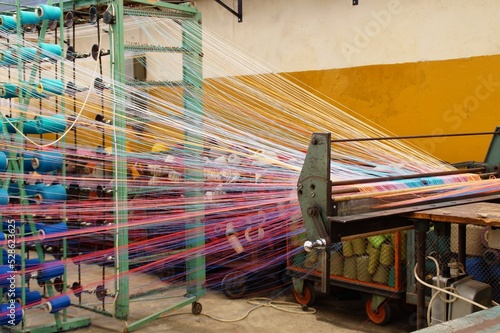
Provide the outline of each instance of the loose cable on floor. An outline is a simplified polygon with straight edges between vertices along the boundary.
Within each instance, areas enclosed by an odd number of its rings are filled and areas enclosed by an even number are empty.
[[[247,303],[255,306],[247,311],[244,315],[238,318],[232,319],[227,319],[215,317],[211,315],[202,313],[199,315],[201,315],[220,322],[236,322],[241,321],[248,317],[251,312],[260,308],[265,307],[269,307],[277,310],[295,314],[315,314],[316,310],[310,307],[304,308],[299,304],[291,302],[281,301],[276,301],[269,298],[262,298],[259,297],[255,298],[247,299]],[[181,313],[175,313],[166,315],[161,317],[162,318],[170,317],[178,315],[189,314],[192,313],[183,312]]]

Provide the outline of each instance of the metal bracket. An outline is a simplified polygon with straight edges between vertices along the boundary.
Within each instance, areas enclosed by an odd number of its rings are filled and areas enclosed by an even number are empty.
[[[322,250],[321,257],[321,269],[322,273],[321,282],[321,292],[325,293],[329,293],[330,261],[330,248],[331,242],[324,225],[321,219],[321,212],[319,207],[308,207],[307,212],[308,216],[312,217],[316,231],[319,233],[320,238],[313,242],[307,240],[304,245],[304,249],[308,252],[315,248]]]
[[[375,295],[372,295],[372,309],[370,309],[374,312],[377,312],[380,306],[385,302],[386,302],[387,298],[383,296],[377,295],[373,294]]]
[[[321,208],[317,206],[315,207],[310,207],[307,209],[307,213],[312,219],[314,223],[314,226],[320,237],[321,242],[324,250],[325,245],[326,246],[330,246],[330,238],[327,232],[326,231],[325,226],[322,220],[321,219]]]
[[[215,0],[215,1],[238,18],[238,22],[242,23],[242,1],[244,0],[238,0],[237,11],[236,11],[227,5],[221,0]]]
[[[499,164],[500,162],[500,135],[498,134],[494,134],[491,141],[486,155],[484,163],[488,165],[489,171],[497,171],[499,170],[494,170],[495,165]],[[500,127],[496,127],[495,132],[499,132],[500,131]]]

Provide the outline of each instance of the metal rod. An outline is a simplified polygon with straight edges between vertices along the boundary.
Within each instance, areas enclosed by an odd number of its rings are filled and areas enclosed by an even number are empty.
[[[417,264],[417,274],[420,279],[425,280],[425,269],[426,233],[424,229],[425,222],[418,221],[416,227]],[[417,283],[417,330],[426,327],[425,312],[425,286],[420,283]]]
[[[355,239],[367,238],[368,237],[380,235],[380,231],[373,231],[371,232],[361,233],[354,235],[349,236],[341,237],[341,241],[343,242]],[[384,234],[392,234],[400,232],[414,229],[414,225],[408,225],[406,226],[399,227],[388,229],[384,229]]]
[[[464,268],[465,266],[466,268],[466,242],[467,240],[466,235],[467,225],[465,224],[458,224],[458,262],[462,264]]]
[[[332,186],[351,185],[357,184],[372,183],[386,181],[390,181],[407,179],[411,179],[425,177],[437,177],[441,176],[468,173],[473,173],[483,171],[485,171],[485,167],[478,167],[476,168],[472,168],[464,170],[454,170],[438,172],[417,174],[406,175],[392,176],[380,177],[376,178],[372,178],[353,180],[349,180],[332,182]]]
[[[124,15],[136,16],[155,17],[165,18],[182,19],[187,19],[192,18],[195,14],[194,12],[190,12],[184,11],[186,12],[158,11],[147,10],[131,9],[127,8],[125,9],[124,10]],[[188,9],[188,7],[185,8]]]
[[[417,329],[421,329],[425,327],[425,315],[424,317],[425,310],[425,291],[424,287],[421,283],[417,283]],[[417,274],[421,279],[425,279],[425,264],[424,266],[425,258],[425,244],[422,244],[423,241],[425,241],[425,233],[422,237],[422,231],[417,234],[417,243],[419,248],[417,262],[418,265],[417,270]]]
[[[480,173],[479,176],[484,179],[489,178],[492,176],[497,176],[498,174],[498,172],[488,172],[486,173]]]
[[[239,22],[242,22],[242,0],[238,0],[238,11],[236,11],[227,5],[221,0],[215,0],[215,1],[231,13],[237,17]]]
[[[340,195],[332,196],[333,201],[336,202],[355,200],[363,199],[368,198],[374,198],[378,195],[387,196],[394,196],[399,194],[403,195],[409,193],[416,194],[414,193],[419,193],[421,189],[425,191],[438,191],[445,190],[451,188],[455,188],[456,183],[446,184],[434,185],[430,187],[425,186],[417,188],[413,188],[411,187],[402,189],[390,190],[381,191],[377,193],[369,192],[360,192],[351,193],[347,195]]]
[[[403,136],[389,137],[384,137],[362,138],[340,139],[334,139],[330,141],[333,143],[351,142],[370,141],[394,140],[416,139],[423,138],[448,137],[465,136],[490,135],[496,135],[500,134],[500,132],[497,131],[493,132],[486,132],[466,133],[446,134],[424,135]]]

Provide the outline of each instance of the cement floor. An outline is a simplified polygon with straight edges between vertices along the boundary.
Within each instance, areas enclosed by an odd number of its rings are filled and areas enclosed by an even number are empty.
[[[294,309],[299,314],[291,313],[267,306],[256,306],[249,303],[249,299],[229,299],[219,292],[210,291],[200,301],[203,307],[202,315],[192,315],[191,306],[187,306],[161,318],[140,327],[136,332],[147,333],[167,332],[190,333],[226,332],[245,333],[307,332],[321,333],[326,332],[346,333],[355,332],[380,333],[398,333],[409,332],[415,330],[414,315],[400,311],[396,305],[391,306],[392,318],[389,324],[382,326],[375,325],[368,320],[364,309],[366,296],[357,294],[351,299],[342,299],[337,296],[320,296],[313,307],[315,314],[300,313],[300,309]],[[122,332],[126,331],[126,323],[118,320],[87,312],[86,315],[90,315],[92,322],[90,327],[80,329],[75,332],[101,333]],[[294,302],[294,298],[289,291],[285,291],[280,295],[272,299],[282,302]],[[145,308],[157,305],[144,302],[142,306]],[[261,294],[257,296],[268,297],[272,295]]]
[[[312,332],[316,333],[329,332],[348,333],[352,332],[383,333],[400,333],[413,331],[415,327],[414,314],[402,312],[396,304],[391,304],[391,321],[385,326],[378,326],[368,321],[365,309],[365,302],[368,296],[350,291],[337,291],[331,295],[318,295],[316,302],[312,307],[317,313],[306,315],[295,302],[290,286],[282,286],[271,291],[262,291],[241,299],[229,299],[218,290],[208,290],[206,295],[199,301],[203,307],[201,315],[192,315],[191,304],[138,328],[135,332],[146,333],[172,332],[177,333],[206,333],[215,332],[258,333],[295,332]],[[178,304],[186,289],[180,288],[163,293],[130,300],[130,309],[129,324],[162,310],[173,304]],[[92,325],[73,331],[79,333],[110,333],[127,331],[127,322],[73,306],[67,309],[68,318],[89,317]],[[165,283],[156,275],[141,273],[129,275],[131,291],[138,293],[152,289],[164,287]],[[45,324],[55,320],[51,315],[38,308],[33,308],[26,311],[25,322],[27,328]],[[96,265],[86,265],[81,268],[82,285],[102,279],[103,267]],[[293,303],[295,313],[284,311],[282,307],[258,306],[249,303],[249,299],[255,297],[269,298],[275,301]],[[88,307],[102,309],[103,304],[96,299],[95,293],[83,293],[81,302]],[[67,272],[69,285],[77,280],[77,269],[68,265]],[[104,305],[106,311],[113,312],[113,297],[106,297]],[[69,291],[72,304],[78,303],[78,299]],[[106,274],[112,275],[113,267],[105,267]],[[112,289],[113,281],[107,281],[107,288]]]

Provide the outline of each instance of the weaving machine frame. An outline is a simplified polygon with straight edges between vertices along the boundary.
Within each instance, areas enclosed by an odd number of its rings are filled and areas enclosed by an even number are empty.
[[[369,283],[335,277],[331,273],[331,250],[339,242],[363,236],[370,236],[394,232],[396,236],[396,248],[402,246],[400,236],[403,231],[415,229],[421,241],[425,242],[425,233],[428,229],[430,222],[411,219],[411,213],[419,211],[443,207],[454,206],[477,202],[494,202],[500,199],[500,193],[476,194],[465,194],[449,200],[434,200],[414,205],[405,205],[389,209],[372,209],[376,199],[367,195],[359,200],[355,198],[339,201],[335,201],[331,194],[343,194],[343,186],[366,182],[388,181],[421,177],[434,177],[443,175],[476,172],[491,177],[498,177],[500,145],[497,126],[492,139],[484,162],[465,162],[454,165],[458,170],[415,175],[333,182],[331,178],[335,171],[331,169],[331,161],[332,141],[330,133],[313,133],[301,173],[297,185],[297,192],[307,239],[303,246],[306,251],[319,251],[321,258],[316,271],[298,268],[291,259],[296,243],[290,242],[288,246],[289,256],[288,271],[293,277],[295,297],[298,301],[303,300],[305,304],[315,298],[310,296],[314,291],[314,283],[320,283],[321,292],[328,293],[331,284],[373,294],[367,305],[367,312],[371,320],[370,314],[385,309],[388,297],[404,300],[408,299],[415,304],[420,297],[407,297],[415,290],[406,287],[405,283],[396,281],[392,288]],[[459,228],[459,260],[465,261],[465,228]],[[397,260],[404,260],[396,257],[395,269],[400,271],[396,275],[396,279],[401,278],[404,272]],[[416,244],[408,237],[408,246]],[[382,319],[378,324],[384,324],[386,317]],[[408,253],[398,253],[404,258]],[[411,280],[406,285],[411,286]]]

